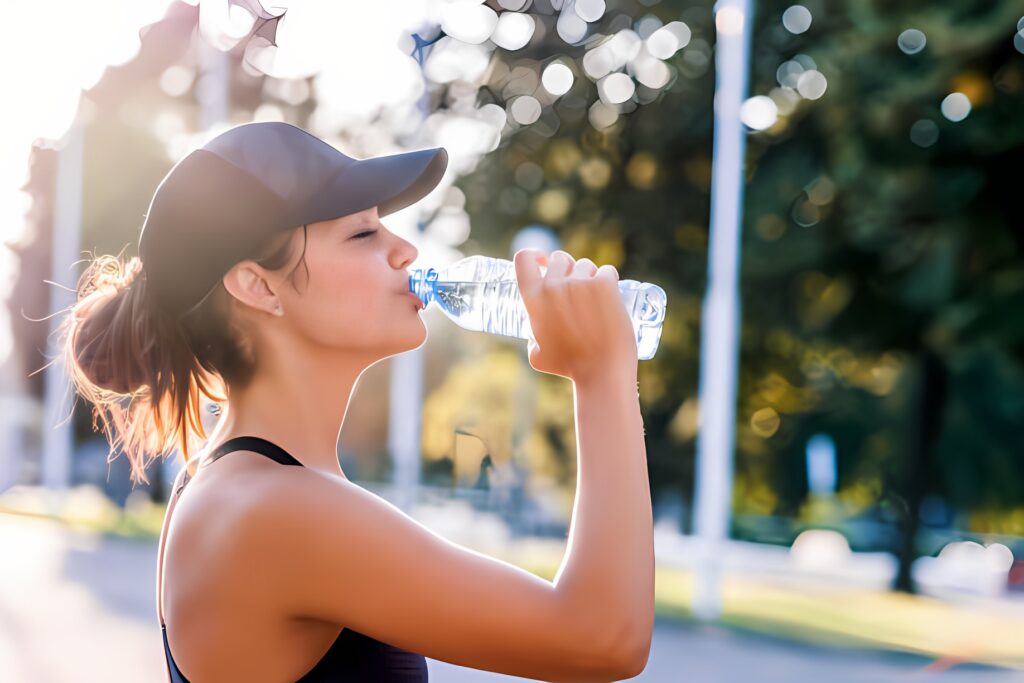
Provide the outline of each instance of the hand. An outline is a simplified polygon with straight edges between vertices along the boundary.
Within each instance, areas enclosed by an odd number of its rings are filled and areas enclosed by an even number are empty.
[[[538,249],[522,249],[515,253],[514,262],[519,290],[530,320],[533,336],[528,345],[530,366],[539,371],[568,378],[578,383],[588,381],[606,373],[626,373],[635,377],[637,368],[638,352],[632,323],[620,296],[618,271],[611,265],[603,265],[599,268],[587,258],[576,260],[565,251],[555,250],[548,258]],[[546,266],[546,271],[542,276],[540,265]]]

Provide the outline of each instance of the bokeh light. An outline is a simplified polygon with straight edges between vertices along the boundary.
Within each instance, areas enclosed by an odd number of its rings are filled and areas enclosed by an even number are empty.
[[[916,54],[923,50],[926,45],[927,41],[926,35],[921,31],[917,29],[907,29],[898,35],[897,43],[900,50],[904,53],[910,55]]]
[[[613,70],[614,66],[613,56],[610,50],[604,47],[600,46],[590,50],[584,55],[583,62],[583,67],[586,74],[592,79],[596,80],[602,78]]]
[[[648,14],[641,17],[634,22],[633,27],[635,31],[642,40],[646,41],[648,37],[663,26],[662,20],[658,17],[652,14]]]
[[[787,31],[794,34],[801,34],[805,32],[810,28],[812,21],[812,14],[807,8],[801,5],[793,5],[785,10],[782,16],[782,22]]]
[[[791,215],[795,223],[802,227],[810,227],[816,225],[821,219],[821,211],[817,205],[808,199],[800,199],[794,204]]]
[[[586,37],[589,26],[587,22],[574,11],[562,11],[559,16],[556,22],[556,30],[558,35],[567,43],[571,45],[575,45],[579,43]]]
[[[619,72],[615,72],[605,77],[598,82],[598,92],[602,101],[609,104],[619,104],[629,99],[635,93],[635,85],[632,79],[626,74]]]
[[[159,80],[159,84],[162,90],[168,94],[175,97],[182,96],[190,90],[195,79],[195,71],[182,65],[172,65],[163,71]]]
[[[490,37],[498,23],[498,16],[492,8],[473,0],[455,0],[443,6],[441,18],[441,28],[448,35],[456,39],[467,43],[478,44],[483,42]]]
[[[741,105],[740,118],[745,125],[754,130],[764,130],[774,125],[778,117],[778,108],[774,100],[767,96],[755,96],[748,99]]]
[[[781,424],[781,418],[777,411],[769,406],[758,410],[751,415],[750,426],[754,433],[763,438],[769,438],[777,432]]]
[[[606,8],[606,4],[604,0],[576,0],[574,9],[577,15],[585,22],[596,22],[604,15]]]
[[[515,121],[520,124],[527,125],[535,122],[540,116],[542,108],[540,102],[535,98],[529,95],[523,95],[513,99],[509,106],[510,113]]]
[[[910,138],[913,143],[921,147],[929,147],[933,145],[937,142],[939,135],[939,129],[936,123],[929,119],[922,119],[917,121],[911,126],[910,133]]]
[[[968,97],[963,93],[957,91],[946,96],[941,103],[941,110],[943,115],[949,120],[955,122],[963,121],[971,112],[971,103]]]
[[[588,111],[588,119],[595,128],[600,130],[612,126],[619,119],[619,113],[617,108],[611,106],[600,100],[593,102]]]
[[[653,32],[645,41],[646,48],[651,55],[660,59],[668,59],[679,50],[687,46],[691,39],[692,33],[688,25],[680,21],[673,21]]]
[[[797,80],[797,90],[801,96],[807,99],[814,100],[818,99],[823,96],[827,88],[827,81],[824,75],[820,72],[814,69],[810,69],[801,73]]]
[[[637,81],[650,88],[655,89],[659,89],[667,85],[670,80],[672,75],[669,66],[662,61],[653,57],[645,56],[633,62],[631,70]]]
[[[569,91],[574,81],[574,77],[571,69],[564,63],[559,61],[555,61],[546,66],[542,74],[541,81],[545,89],[550,93],[556,95],[562,95]]]
[[[535,33],[536,23],[532,15],[512,12],[504,12],[499,18],[490,39],[501,48],[512,51],[517,50],[527,45]]]

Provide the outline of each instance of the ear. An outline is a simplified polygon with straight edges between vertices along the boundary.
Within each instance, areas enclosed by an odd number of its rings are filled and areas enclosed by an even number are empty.
[[[252,260],[238,262],[223,276],[223,284],[230,294],[243,303],[251,307],[272,315],[280,315],[280,301],[275,290],[276,285],[268,279],[266,271]]]

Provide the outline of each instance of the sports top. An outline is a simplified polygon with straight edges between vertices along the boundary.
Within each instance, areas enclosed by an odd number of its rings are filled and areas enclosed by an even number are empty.
[[[423,683],[428,681],[428,670],[424,656],[382,642],[348,628],[344,628],[323,657],[296,683],[336,683],[360,681],[377,681],[387,683]],[[209,463],[230,452],[241,450],[259,453],[283,465],[302,466],[300,462],[276,444],[256,436],[240,436],[227,441],[214,450],[209,457]],[[189,683],[176,664],[170,652],[165,623],[160,621],[164,647],[171,683]],[[186,470],[183,481],[173,495],[178,497],[190,477]]]

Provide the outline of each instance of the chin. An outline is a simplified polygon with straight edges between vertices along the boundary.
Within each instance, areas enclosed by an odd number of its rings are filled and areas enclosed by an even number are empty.
[[[395,340],[395,344],[392,346],[393,350],[388,355],[388,357],[399,354],[418,349],[424,345],[428,337],[427,328],[421,319],[419,326],[419,331],[415,333],[402,334],[400,338]]]
[[[428,337],[428,334],[426,326],[420,318],[419,326],[421,333],[417,335],[411,345],[404,349],[406,351],[418,349],[424,345]]]

